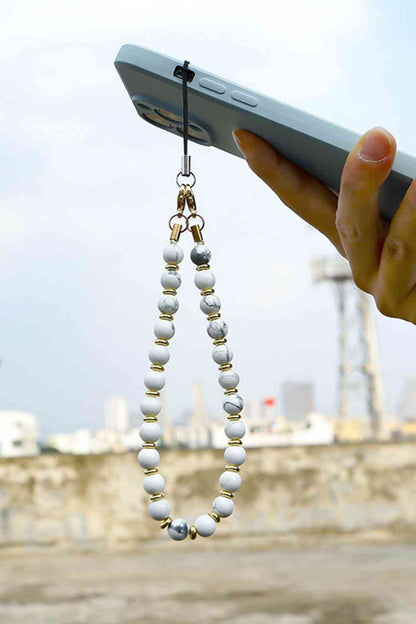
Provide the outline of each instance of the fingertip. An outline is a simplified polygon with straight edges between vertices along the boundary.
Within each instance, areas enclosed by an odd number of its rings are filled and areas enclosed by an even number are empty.
[[[363,161],[370,163],[377,163],[385,161],[395,154],[396,146],[396,142],[394,137],[391,133],[381,126],[375,126],[366,132],[361,138],[358,144],[358,157]]]

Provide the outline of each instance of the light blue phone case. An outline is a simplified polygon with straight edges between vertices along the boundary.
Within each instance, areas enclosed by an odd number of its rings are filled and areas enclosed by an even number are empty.
[[[188,69],[194,74],[192,81],[188,83],[189,139],[203,145],[211,145],[242,158],[232,138],[232,129],[245,128],[262,137],[275,147],[277,151],[319,179],[330,189],[339,192],[342,169],[348,154],[358,140],[360,135],[317,117],[207,72],[190,64]],[[139,115],[147,121],[178,136],[182,137],[182,77],[175,75],[183,64],[183,60],[178,60],[136,45],[123,45],[116,58],[115,66]],[[381,214],[388,219],[392,218],[413,178],[416,174],[416,159],[398,150],[392,171],[381,188],[380,197]]]

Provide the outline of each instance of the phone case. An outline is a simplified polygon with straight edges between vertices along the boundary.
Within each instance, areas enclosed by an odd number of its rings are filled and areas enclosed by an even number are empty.
[[[234,155],[242,157],[232,138],[232,129],[245,128],[260,136],[274,146],[278,152],[318,178],[330,189],[339,192],[342,169],[348,154],[361,136],[356,133],[212,74],[190,64],[189,69],[193,74],[192,80],[188,82],[189,127],[189,139],[203,145],[216,147]],[[115,60],[115,66],[139,115],[148,122],[181,137],[183,132],[182,119],[182,92],[181,61],[135,45],[123,45]],[[380,209],[382,216],[391,220],[416,172],[416,159],[407,154],[397,151],[393,169],[380,189]]]

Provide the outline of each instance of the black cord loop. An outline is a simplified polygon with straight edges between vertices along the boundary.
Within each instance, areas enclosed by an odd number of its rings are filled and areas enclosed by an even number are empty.
[[[188,152],[188,92],[187,88],[188,76],[188,71],[189,61],[185,60],[183,64],[183,119],[183,137],[184,151],[184,155],[187,156]]]

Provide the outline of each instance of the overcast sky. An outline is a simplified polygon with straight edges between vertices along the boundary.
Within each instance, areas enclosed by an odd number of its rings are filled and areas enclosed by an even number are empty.
[[[114,68],[113,61],[123,43],[142,45],[195,65],[361,133],[380,124],[395,135],[400,150],[416,155],[415,111],[416,4],[410,1],[393,3],[381,0],[262,2],[144,2],[140,0],[64,2],[19,0],[2,5],[0,25],[1,98],[0,241],[1,285],[0,318],[0,409],[26,409],[38,415],[42,434],[104,425],[104,401],[114,393],[125,398],[133,412],[140,401],[160,289],[161,251],[167,237],[167,220],[174,210],[177,190],[175,176],[180,167],[181,140],[139,120]],[[279,394],[283,380],[312,380],[316,386],[316,408],[330,414],[335,408],[337,361],[337,322],[334,295],[329,285],[311,283],[310,260],[312,256],[337,253],[327,240],[290,211],[240,158],[191,143],[190,150],[197,181],[195,192],[200,212],[206,217],[206,241],[213,253],[212,264],[235,358],[242,393],[247,399]],[[180,304],[168,375],[168,393],[174,415],[189,404],[193,380],[203,381],[209,410],[219,410],[222,395],[216,381],[217,370],[210,356],[211,346],[189,262],[184,262]],[[416,327],[406,322],[382,317],[374,307],[387,408],[395,411],[405,375],[415,373]],[[186,252],[191,248],[190,236],[182,241]]]

